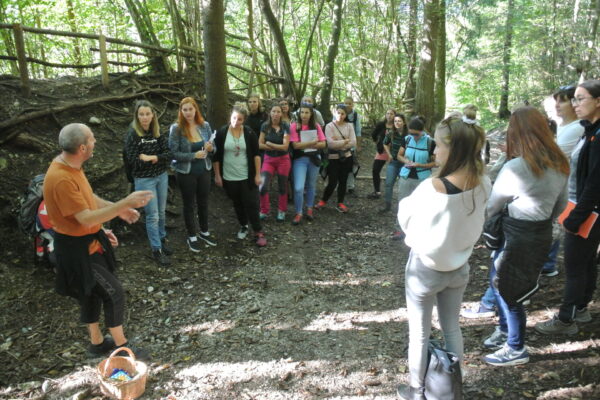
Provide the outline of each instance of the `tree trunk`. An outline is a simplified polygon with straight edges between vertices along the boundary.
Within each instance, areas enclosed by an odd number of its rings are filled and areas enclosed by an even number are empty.
[[[417,80],[414,114],[423,116],[426,121],[425,127],[428,132],[432,132],[434,115],[434,103],[435,99],[434,94],[436,55],[436,44],[439,39],[438,35],[439,31],[439,21],[438,17],[439,9],[439,0],[425,0],[424,17],[424,32],[421,45],[420,58],[420,63]]]
[[[160,43],[155,35],[154,30],[147,7],[138,0],[125,0],[125,3],[139,34],[141,42],[156,46],[160,46]],[[153,72],[162,73],[168,73],[170,69],[166,57],[151,50],[145,50],[150,58],[150,68]]]
[[[331,120],[332,117],[330,108],[331,100],[331,96],[333,88],[335,60],[337,56],[339,48],[339,42],[341,34],[342,11],[343,7],[343,0],[334,0],[333,6],[334,8],[334,15],[331,39],[328,49],[324,72],[325,80],[320,97],[320,105],[319,109],[323,116],[324,120]]]
[[[252,0],[247,0],[248,15],[247,19],[248,29],[248,36],[250,44],[254,44],[255,40],[254,35],[254,23],[253,4]],[[252,59],[251,64],[251,70],[249,78],[248,86],[247,91],[247,98],[251,95],[253,91],[255,74],[253,73],[256,69],[257,60],[256,51],[254,45],[252,45],[251,48]]]
[[[446,9],[445,0],[439,0],[439,32],[437,44],[436,63],[435,97],[435,109],[433,123],[434,126],[444,118],[446,106],[446,93],[445,89],[446,83]]]
[[[210,0],[204,10],[204,25],[203,34],[205,54],[204,58],[205,70],[205,82],[207,113],[207,118],[213,127],[217,128],[225,124],[228,120],[228,106],[227,102],[229,89],[228,86],[226,60],[225,32],[224,23],[224,9],[223,0]]]
[[[416,63],[417,59],[416,54],[416,43],[418,24],[418,0],[410,0],[409,6],[410,10],[408,40],[408,65],[406,82],[405,93],[404,97],[406,105],[409,110],[414,111],[416,91],[416,82],[415,78],[416,70]]]
[[[279,23],[272,10],[269,0],[260,0],[264,18],[266,19],[276,46],[279,56],[283,74],[286,80],[284,96],[292,96],[298,103],[301,99],[301,95],[298,91],[296,85],[292,65]]]
[[[512,45],[513,23],[512,17],[514,10],[514,0],[508,0],[506,15],[505,30],[505,35],[503,48],[502,69],[503,82],[501,92],[500,105],[498,115],[499,119],[507,119],[510,117],[511,113],[508,107],[508,102],[510,86],[510,73],[511,51]]]
[[[597,38],[598,28],[600,17],[600,0],[595,0],[595,9],[593,14],[591,17],[591,26],[590,35],[588,41],[588,46],[585,64],[583,69],[581,79],[589,79],[586,76],[589,72],[592,65],[592,59],[594,54],[598,52],[596,45]]]
[[[72,32],[78,32],[75,16],[73,4],[73,0],[67,0],[67,17],[69,26]],[[82,64],[81,53],[80,40],[75,37],[73,46],[74,64]],[[83,75],[83,69],[79,69],[76,71],[79,76]]]

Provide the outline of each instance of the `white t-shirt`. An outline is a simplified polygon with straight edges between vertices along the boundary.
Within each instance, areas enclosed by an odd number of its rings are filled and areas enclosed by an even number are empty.
[[[557,143],[560,148],[568,158],[570,158],[573,150],[581,137],[584,133],[584,129],[579,120],[576,120],[564,126],[559,126],[557,129]]]

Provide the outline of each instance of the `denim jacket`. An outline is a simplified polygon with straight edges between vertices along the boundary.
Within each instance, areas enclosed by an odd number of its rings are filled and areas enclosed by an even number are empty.
[[[195,158],[195,152],[192,152],[191,147],[192,143],[187,138],[181,134],[181,131],[176,123],[171,125],[169,136],[169,147],[173,153],[173,166],[176,171],[183,174],[188,174],[191,169],[191,163]],[[210,142],[211,128],[208,122],[205,121],[203,125],[197,127],[198,131],[204,142]],[[212,168],[211,153],[205,159],[206,170],[211,170]],[[213,142],[213,154],[215,150]]]

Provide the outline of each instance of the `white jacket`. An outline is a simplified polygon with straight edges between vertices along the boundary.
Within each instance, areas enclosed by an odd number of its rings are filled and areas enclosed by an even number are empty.
[[[479,186],[471,190],[451,195],[437,192],[434,187],[431,178],[424,180],[410,195],[399,202],[398,221],[406,236],[405,242],[419,257],[426,266],[438,271],[451,271],[459,268],[465,264],[472,253],[473,247],[481,235],[485,217],[485,207],[491,191],[491,183],[488,177],[484,176]]]

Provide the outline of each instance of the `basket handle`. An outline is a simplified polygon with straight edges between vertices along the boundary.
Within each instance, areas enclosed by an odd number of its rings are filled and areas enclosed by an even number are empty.
[[[127,347],[118,347],[111,353],[107,360],[104,367],[104,371],[103,375],[107,377],[107,373],[108,369],[110,363],[109,362],[110,359],[116,356],[116,354],[122,351],[126,351],[128,353],[129,357],[133,359],[134,364],[136,360],[135,355],[132,350]]]

